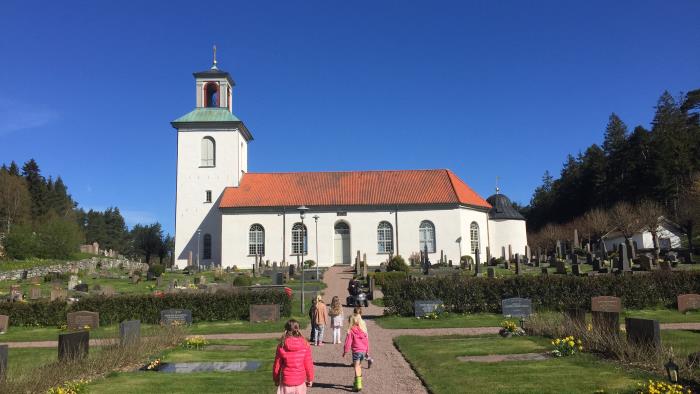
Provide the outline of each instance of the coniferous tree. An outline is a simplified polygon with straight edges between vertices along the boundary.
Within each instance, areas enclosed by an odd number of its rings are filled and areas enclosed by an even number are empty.
[[[16,161],[12,161],[8,169],[8,171],[11,175],[16,176],[20,176],[20,170],[18,166],[15,162]]]
[[[40,170],[38,165],[34,159],[31,159],[25,163],[22,169],[22,174],[27,183],[31,198],[31,211],[32,219],[36,221],[41,220],[48,211],[47,203],[48,195],[47,185],[44,177],[40,174]]]

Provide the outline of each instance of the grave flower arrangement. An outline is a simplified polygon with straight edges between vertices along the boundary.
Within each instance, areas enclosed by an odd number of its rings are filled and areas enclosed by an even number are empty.
[[[693,392],[691,388],[685,387],[679,384],[668,383],[663,381],[648,380],[648,382],[644,383],[638,383],[639,388],[635,393],[642,394],[692,394]]]
[[[182,346],[188,349],[194,349],[198,350],[202,347],[207,345],[208,341],[202,336],[193,336],[186,338]]]
[[[58,386],[55,386],[47,390],[46,394],[79,394],[88,392],[87,386],[90,382],[89,380],[83,379],[68,382]]]
[[[158,371],[160,367],[162,364],[162,362],[160,358],[156,358],[151,361],[143,367],[142,366],[141,370],[150,371]]]
[[[556,348],[550,353],[554,356],[557,357],[571,356],[578,352],[582,352],[583,348],[581,339],[576,339],[572,336],[568,336],[563,338],[557,338],[550,343]]]
[[[521,328],[517,326],[515,322],[508,320],[504,320],[501,324],[501,328],[498,333],[503,337],[520,336],[525,335],[525,331]]]

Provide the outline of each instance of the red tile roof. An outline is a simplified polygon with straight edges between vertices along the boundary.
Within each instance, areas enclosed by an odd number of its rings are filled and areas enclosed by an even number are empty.
[[[220,204],[220,208],[263,207],[278,207],[282,206],[295,207],[300,205],[315,206],[359,206],[384,205],[462,204],[490,209],[489,203],[480,196],[448,169],[433,170],[370,171],[334,172],[262,173],[248,173],[243,176],[239,187],[229,187],[225,189]]]

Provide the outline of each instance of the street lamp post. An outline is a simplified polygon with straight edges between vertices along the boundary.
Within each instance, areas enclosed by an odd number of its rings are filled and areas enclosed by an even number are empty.
[[[314,215],[313,218],[315,221],[315,240],[316,260],[316,280],[320,280],[319,275],[319,264],[318,243],[318,219],[321,217],[318,215]]]
[[[304,225],[304,221],[305,215],[308,210],[306,206],[303,205],[297,208],[300,215],[301,223],[301,268],[302,283],[301,294],[301,312],[303,315],[305,308],[305,285],[304,262],[304,257],[306,245],[306,233]]]
[[[197,265],[197,269],[199,272],[200,266],[200,255],[201,233],[201,229],[198,229],[197,232],[197,241],[198,239],[197,246],[197,257],[196,261]]]

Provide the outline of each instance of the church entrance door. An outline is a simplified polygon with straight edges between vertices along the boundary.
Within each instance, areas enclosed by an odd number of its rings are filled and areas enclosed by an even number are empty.
[[[341,222],[336,223],[334,229],[335,234],[334,237],[335,264],[350,264],[351,262],[350,230],[349,225],[345,222],[339,221]]]

